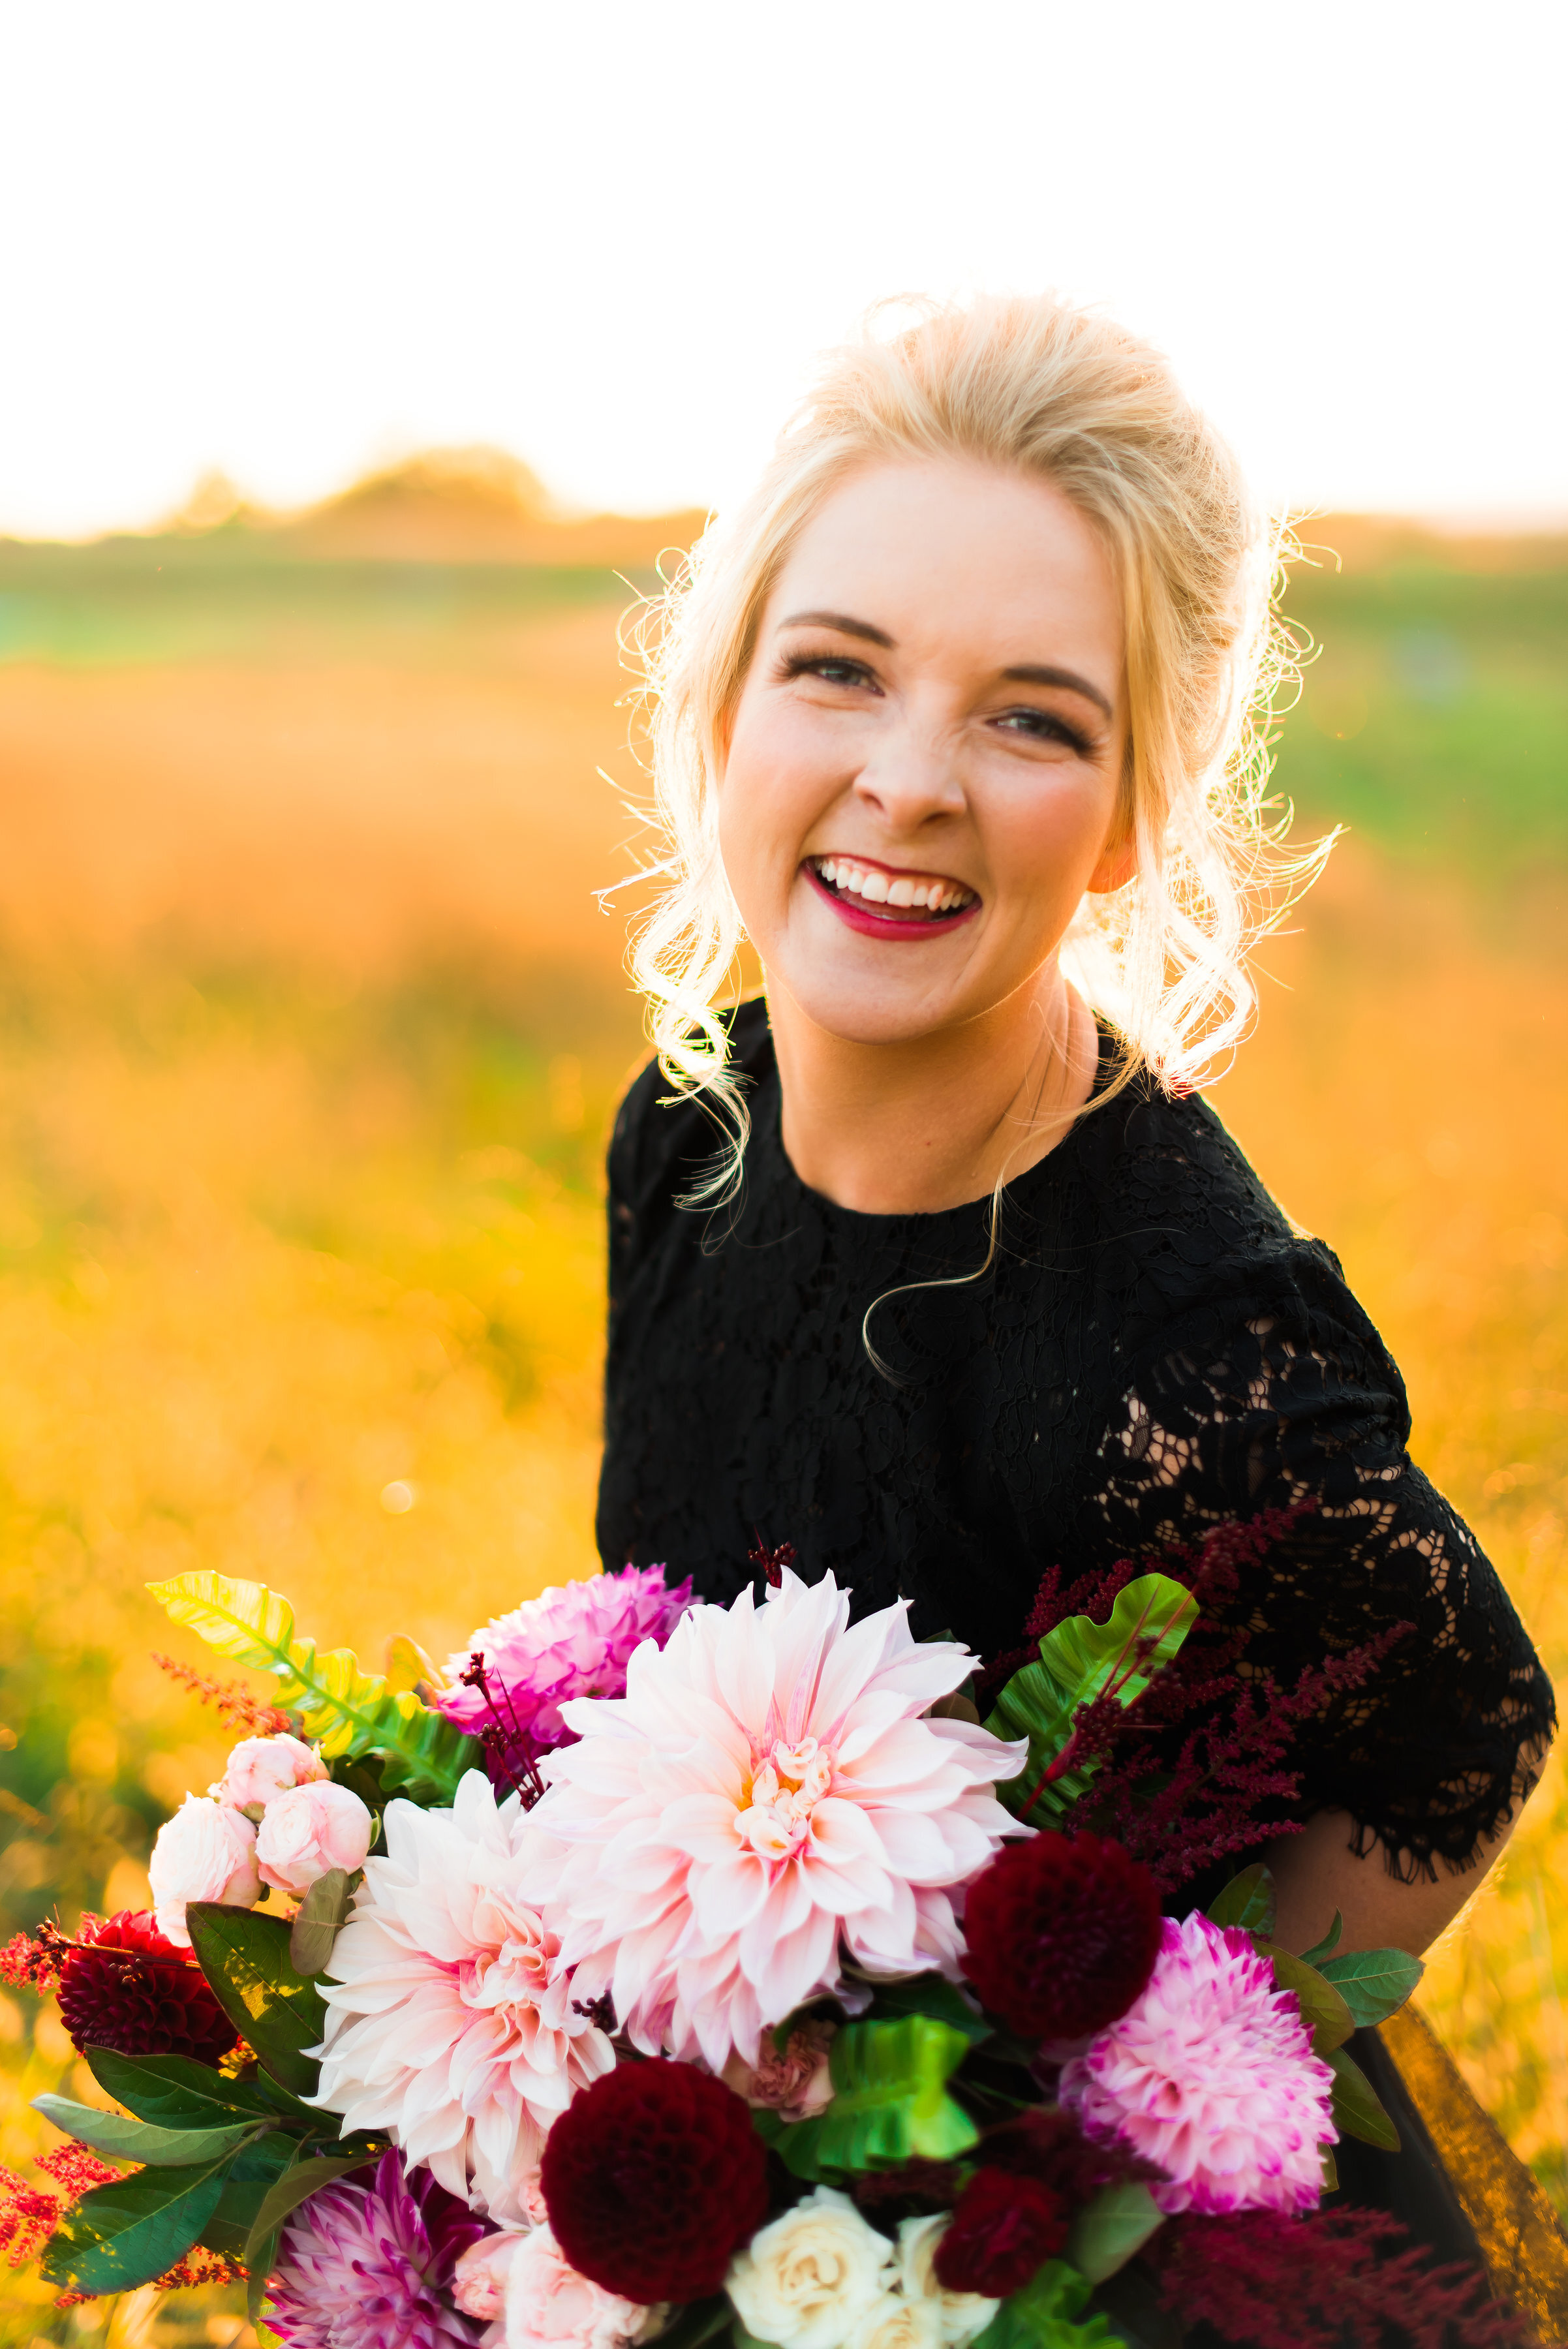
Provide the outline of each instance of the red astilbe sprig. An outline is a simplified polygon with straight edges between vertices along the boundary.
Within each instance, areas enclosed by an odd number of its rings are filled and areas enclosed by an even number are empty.
[[[290,1733],[296,1727],[293,1715],[257,1698],[238,1679],[223,1682],[193,1667],[154,1651],[151,1659],[158,1667],[203,1703],[214,1705],[224,1726],[243,1728],[253,1735],[268,1736]]]
[[[0,1981],[11,1988],[29,1988],[41,1997],[47,1997],[57,1990],[63,1964],[75,1944],[54,1920],[46,1920],[32,1935],[21,1930],[0,1950]],[[95,1919],[84,1918],[84,1926],[100,1921]]]
[[[8,2168],[0,2168],[0,2247],[12,2269],[18,2269],[39,2258],[67,2211],[88,2189],[119,2177],[122,2172],[101,2160],[88,2148],[72,2140],[36,2159],[36,2167],[53,2179],[57,2190],[38,2188]]]
[[[1383,2349],[1391,2333],[1416,2349],[1527,2349],[1528,2330],[1492,2302],[1483,2278],[1466,2263],[1435,2266],[1426,2251],[1412,2247],[1398,2222],[1377,2211],[1345,2209],[1296,2216],[1256,2210],[1217,2218],[1190,2215],[1169,2220],[1143,2254],[1156,2272],[1161,2304],[1186,2328],[1207,2323],[1225,2340],[1256,2349],[1319,2349],[1325,2340],[1346,2344],[1346,2349]]]

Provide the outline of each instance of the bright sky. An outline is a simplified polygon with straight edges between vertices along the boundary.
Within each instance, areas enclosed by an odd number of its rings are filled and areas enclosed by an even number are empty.
[[[215,465],[266,502],[300,503],[414,446],[487,440],[513,448],[574,502],[649,511],[723,498],[747,480],[817,348],[888,292],[1058,285],[1161,342],[1272,493],[1319,504],[1513,519],[1568,515],[1568,202],[1563,150],[1568,12],[1553,0],[63,0],[11,4],[0,24],[0,530],[72,533],[151,521]]]

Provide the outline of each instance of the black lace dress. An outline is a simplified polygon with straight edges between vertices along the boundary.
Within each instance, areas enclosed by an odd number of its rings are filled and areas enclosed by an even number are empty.
[[[753,1541],[793,1542],[808,1579],[831,1568],[862,1611],[908,1596],[916,1635],[948,1629],[984,1657],[1015,1648],[1042,1576],[1152,1556],[1266,1507],[1312,1502],[1241,1586],[1250,1661],[1283,1682],[1395,1623],[1415,1624],[1362,1689],[1332,1699],[1291,1751],[1302,1776],[1300,1813],[1340,1807],[1405,1876],[1468,1859],[1530,1785],[1554,1716],[1551,1686],[1494,1571],[1452,1509],[1408,1458],[1409,1415],[1400,1375],[1328,1247],[1293,1229],[1209,1106],[1138,1084],[1083,1118],[1062,1144],[1008,1187],[998,1260],[980,1281],[922,1286],[971,1273],[986,1257],[986,1206],[890,1218],[842,1209],[799,1182],[781,1143],[779,1082],[763,1005],[737,1013],[733,1043],[753,1084],[743,1194],[733,1206],[701,1214],[675,1204],[712,1155],[715,1130],[699,1108],[659,1105],[667,1086],[652,1066],[632,1085],[610,1149],[610,1319],[598,1542],[606,1566],[667,1561],[710,1600],[729,1600],[750,1578]],[[1410,2151],[1355,2159],[1353,2192],[1406,2204],[1417,2230],[1457,2248],[1456,2211],[1426,2208]]]

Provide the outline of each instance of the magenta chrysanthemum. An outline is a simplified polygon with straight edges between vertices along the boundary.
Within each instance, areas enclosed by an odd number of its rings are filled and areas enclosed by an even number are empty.
[[[625,1692],[628,1660],[643,1640],[651,1639],[661,1648],[693,1600],[691,1579],[669,1588],[663,1566],[628,1567],[553,1588],[475,1631],[467,1648],[452,1656],[447,1668],[452,1683],[436,1701],[446,1717],[474,1736],[492,1732],[489,1743],[500,1769],[521,1780],[535,1755],[571,1740],[575,1733],[564,1723],[561,1707],[576,1697],[618,1697]],[[485,1686],[462,1682],[475,1656],[481,1661]]]
[[[992,1781],[1017,1774],[1026,1752],[961,1720],[928,1717],[928,1707],[964,1681],[974,1660],[957,1643],[912,1640],[904,1601],[849,1626],[849,1599],[830,1576],[809,1587],[787,1570],[760,1608],[748,1588],[729,1609],[703,1605],[686,1614],[663,1651],[645,1644],[631,1661],[624,1700],[571,1704],[566,1720],[580,1740],[545,1760],[546,1795],[526,1816],[522,1874],[560,1942],[578,2002],[608,1993],[620,2023],[638,2046],[723,2067],[732,2049],[753,2064],[762,2030],[819,1994],[842,1994],[841,1950],[877,1975],[959,1970],[961,1891],[1017,1826],[995,1798]]]
[[[368,2183],[349,2178],[324,2188],[302,2205],[285,2225],[276,2265],[268,2281],[267,2324],[287,2349],[472,2349],[480,2330],[455,2311],[449,2292],[453,2271],[461,2254],[487,2232],[487,2227],[424,2171],[405,2174],[397,2152],[387,2152]]]
[[[1180,1924],[1166,1920],[1154,1971],[1143,1993],[1121,2017],[1063,2069],[1060,2095],[1093,2139],[1117,2143],[1160,2168],[1168,2181],[1150,2188],[1163,2209],[1218,2214],[1244,2209],[1301,2210],[1316,2207],[1322,2189],[1321,2147],[1337,2140],[1330,2109],[1334,2073],[1313,2051],[1295,1993],[1276,1988],[1272,1967],[1245,1932],[1193,1914]]]

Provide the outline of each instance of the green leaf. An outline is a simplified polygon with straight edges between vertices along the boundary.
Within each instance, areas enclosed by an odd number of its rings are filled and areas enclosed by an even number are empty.
[[[734,2321],[734,2311],[727,2294],[721,2293],[714,2297],[689,2303],[674,2318],[667,2331],[659,2335],[663,2349],[703,2349],[703,2345]]]
[[[1325,2060],[1351,2036],[1355,2026],[1347,2003],[1336,1987],[1303,1960],[1266,1940],[1258,1943],[1260,1953],[1272,1960],[1277,1987],[1295,1992],[1303,2019],[1313,2032],[1313,2053]]]
[[[297,2161],[301,2151],[301,2139],[276,2134],[244,2147],[232,2162],[219,2202],[198,2239],[208,2248],[237,2261],[242,2257],[262,2204],[274,2184]],[[327,2115],[320,2117],[330,2124],[337,2116]]]
[[[258,2209],[241,2257],[244,2265],[253,2271],[266,2238],[275,2234],[292,2211],[322,2187],[341,2177],[367,2166],[365,2155],[317,2156],[299,2160],[284,2172],[267,2190]]]
[[[836,2035],[829,2058],[836,2095],[824,2112],[802,2122],[761,2130],[794,2175],[813,2180],[864,2170],[893,2167],[916,2158],[950,2161],[979,2142],[975,2125],[946,2092],[946,2083],[969,2052],[970,2040],[961,2029],[925,2014],[912,2013],[896,2021],[865,2021],[847,2025]]]
[[[1266,1938],[1273,1932],[1277,1908],[1276,1888],[1271,1870],[1262,1863],[1255,1863],[1231,1878],[1208,1909],[1209,1920],[1219,1926],[1238,1928]]]
[[[1337,1949],[1343,1935],[1344,1922],[1342,1914],[1336,1909],[1329,1930],[1323,1939],[1312,1948],[1301,1953],[1304,1962],[1321,1969],[1324,1961]]]
[[[362,1880],[362,1871],[351,1872],[334,1868],[310,1885],[291,1924],[289,1946],[290,1961],[301,1979],[316,1978],[327,1971],[336,1939],[348,1915],[353,1893]]]
[[[319,2076],[318,2063],[304,2052],[322,2040],[327,2011],[315,1983],[298,1975],[289,1961],[289,1924],[252,1910],[210,1902],[192,1902],[187,1909],[187,1926],[197,1958],[221,2005],[272,2075],[297,2095],[314,2094]]]
[[[1332,2146],[1325,2143],[1319,2147],[1323,2168],[1323,2194],[1327,2195],[1337,2191],[1339,2183],[1336,2165]]]
[[[301,2121],[312,2128],[321,2127],[321,2116],[263,2073],[233,2080],[191,2059],[173,2055],[129,2055],[114,2050],[88,2046],[85,2055],[94,2076],[106,2092],[144,2120],[172,2127],[219,2127],[234,2116],[275,2116]]]
[[[1121,2349],[1120,2338],[1098,2311],[1083,2322],[1077,2321],[1092,2292],[1090,2279],[1063,2260],[1047,2261],[1027,2285],[1002,2303],[992,2321],[977,2338],[972,2349]]]
[[[1179,1651],[1199,1610],[1190,1593],[1170,1578],[1149,1574],[1130,1583],[1119,1593],[1105,1625],[1084,1615],[1066,1619],[1041,1641],[1039,1660],[1023,1667],[1004,1686],[984,1726],[1004,1740],[1028,1737],[1028,1759],[1020,1777],[998,1785],[999,1798],[1021,1816],[1059,1815],[1079,1798],[1090,1782],[1089,1771],[1069,1768],[1050,1775],[1069,1743],[1079,1707],[1107,1693],[1130,1706]]]
[[[67,2211],[45,2251],[40,2269],[47,2281],[59,2288],[95,2295],[132,2290],[157,2278],[189,2251],[220,2199],[227,2164],[223,2161],[194,2168],[146,2169],[92,2189]]]
[[[112,2158],[156,2167],[193,2168],[206,2165],[233,2151],[265,2123],[245,2118],[224,2125],[190,2129],[162,2127],[47,2094],[33,2099],[33,2107],[62,2133]]]
[[[1324,1977],[1334,1984],[1345,2000],[1358,2027],[1378,2023],[1407,2002],[1426,1971],[1422,1961],[1397,1949],[1353,1951],[1329,1960],[1321,1967]]]
[[[1072,2224],[1065,2247],[1065,2259],[1092,2282],[1097,2284],[1119,2271],[1164,2222],[1164,2217],[1146,2184],[1132,2183],[1105,2187],[1080,2210]]]
[[[296,1637],[293,1611],[286,1599],[260,1584],[202,1570],[147,1586],[174,1622],[193,1630],[225,1658],[278,1678],[277,1703],[300,1714],[305,1736],[318,1740],[325,1759],[370,1753],[385,1755],[384,1785],[406,1786],[415,1797],[450,1804],[462,1774],[483,1764],[483,1747],[424,1705],[411,1690],[390,1692],[383,1676],[365,1673],[352,1651],[341,1649],[318,1655],[314,1641]]]
[[[982,2016],[957,1987],[940,1975],[930,1973],[903,1982],[879,1984],[875,1991],[871,2012],[875,2018],[922,2013],[963,2033],[972,2046],[994,2037],[994,2026]]]
[[[1396,2127],[1381,2105],[1364,2073],[1341,2047],[1330,2053],[1327,2059],[1336,2076],[1332,2101],[1333,2116],[1341,2132],[1395,2153],[1400,2149],[1400,2140]]]

